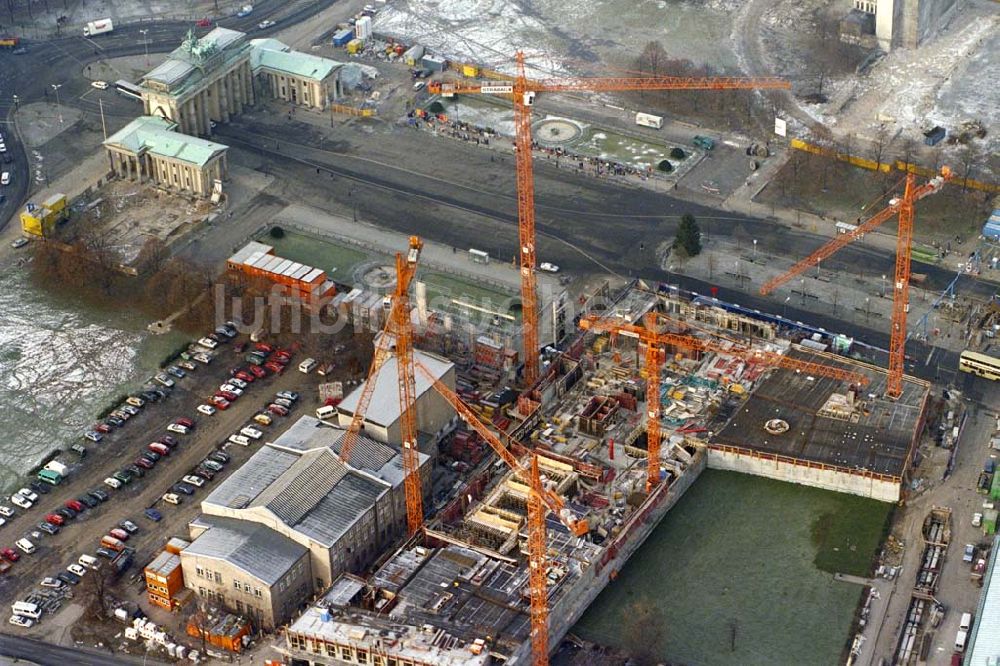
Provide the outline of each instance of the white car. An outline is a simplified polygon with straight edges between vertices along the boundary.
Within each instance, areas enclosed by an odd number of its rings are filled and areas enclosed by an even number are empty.
[[[9,619],[9,623],[13,625],[18,626],[25,628],[29,628],[33,626],[34,622],[31,618],[24,617],[19,615],[12,615]]]
[[[24,509],[30,509],[33,504],[30,500],[20,495],[12,495],[10,501],[15,505]]]
[[[243,380],[242,380],[237,377],[232,377],[226,382],[229,384],[237,387],[241,389],[247,389],[247,383]]]
[[[85,576],[87,572],[87,569],[80,565],[75,563],[67,566],[67,571],[81,577]]]
[[[45,577],[40,583],[41,587],[55,588],[59,588],[63,587],[64,583],[58,579],[53,577]]]
[[[205,480],[201,477],[193,475],[185,475],[182,479],[182,481],[198,488],[202,488],[205,484]]]
[[[559,266],[548,262],[542,262],[539,266],[540,270],[545,272],[556,273],[560,270]]]
[[[214,350],[218,345],[218,343],[210,338],[205,337],[198,340],[197,344],[210,350]]]
[[[174,493],[167,493],[162,496],[163,501],[171,504],[178,505],[183,501],[180,496]]]
[[[228,441],[235,444],[238,444],[242,446],[250,446],[250,440],[246,437],[242,435],[234,434],[229,436]]]
[[[271,20],[264,20],[258,24],[258,28],[262,30],[266,29],[275,25],[275,21]]]
[[[0,185],[7,185],[11,182],[11,177],[10,172],[3,172],[0,175]],[[6,149],[4,146],[4,152]]]
[[[109,89],[109,84],[105,81],[99,80],[95,80],[91,82],[91,86],[97,89],[104,90]]]
[[[19,237],[10,243],[10,246],[14,249],[19,249],[25,246],[29,243],[28,239],[23,237]]]
[[[216,413],[216,408],[210,405],[206,404],[201,404],[196,407],[197,411],[205,415],[209,415],[210,416]]]
[[[32,502],[36,502],[38,499],[38,495],[34,492],[28,488],[22,487],[15,493],[22,496]]]
[[[240,434],[250,438],[256,440],[260,439],[264,434],[259,430],[250,426],[247,426],[241,429]]]
[[[220,386],[220,391],[230,392],[238,396],[242,395],[244,391],[240,388],[230,383],[227,383]]]
[[[977,527],[981,526],[983,515],[984,514],[976,512],[978,513],[974,513],[972,520],[972,526]]]
[[[186,426],[176,423],[172,423],[167,426],[167,430],[171,432],[184,435],[188,434],[189,430]]]
[[[11,517],[15,515],[15,511],[11,507],[4,505],[0,505],[0,515],[7,517]]]

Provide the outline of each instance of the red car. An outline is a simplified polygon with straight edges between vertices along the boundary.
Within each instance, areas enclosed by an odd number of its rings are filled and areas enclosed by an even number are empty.
[[[281,416],[287,416],[289,412],[288,409],[280,405],[272,403],[268,407],[267,409],[270,413]]]
[[[192,419],[184,417],[176,418],[174,422],[185,427],[190,429],[195,427],[195,423]]]
[[[287,365],[290,361],[289,357],[281,356],[273,354],[269,356],[267,361],[273,363],[277,363],[281,365]]]
[[[266,343],[257,343],[254,347],[255,350],[267,353],[270,353],[274,351],[274,348],[270,345]]]
[[[262,378],[266,377],[268,373],[265,369],[259,366],[253,365],[249,367],[249,371],[258,378]]]
[[[17,562],[20,558],[20,554],[11,548],[7,547],[0,550],[0,555],[5,559],[10,562]]]
[[[196,22],[196,27],[212,27],[212,20],[207,17]]]
[[[263,365],[266,369],[276,374],[280,374],[285,370],[285,366],[275,362],[268,362]]]
[[[82,503],[74,499],[70,499],[65,502],[64,506],[73,510],[79,513],[84,511],[86,508]]]
[[[244,381],[244,382],[251,383],[257,378],[252,374],[241,370],[240,372],[236,373],[235,377]]]
[[[292,351],[287,349],[282,348],[275,351],[276,354],[278,354],[291,358],[293,352]]]
[[[45,521],[49,523],[57,526],[61,526],[65,524],[65,519],[61,516],[57,514],[51,513],[45,516]]]
[[[145,458],[140,457],[133,461],[135,465],[144,469],[153,469],[154,465],[151,461]]]
[[[213,396],[210,401],[217,409],[222,410],[227,410],[231,403],[223,397],[219,396]]]
[[[236,394],[229,391],[220,391],[215,395],[221,395],[222,397],[230,402],[235,402],[238,398]]]
[[[102,433],[109,433],[112,431],[112,427],[105,423],[98,423],[93,426],[93,430]]]
[[[118,539],[123,542],[128,540],[130,536],[128,532],[123,529],[119,528],[112,528],[108,534],[113,537]]]

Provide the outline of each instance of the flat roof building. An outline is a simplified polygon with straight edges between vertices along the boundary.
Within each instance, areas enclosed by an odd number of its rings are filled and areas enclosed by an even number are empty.
[[[389,545],[405,532],[406,522],[404,479],[401,454],[389,447],[362,436],[352,450],[350,464],[343,463],[338,456],[345,430],[305,415],[274,442],[267,443],[242,466],[210,493],[202,503],[203,521],[219,517],[261,525],[303,547],[309,552],[313,580],[309,590],[326,588],[341,572],[361,572]],[[430,490],[430,456],[420,453],[420,468],[426,496]],[[196,545],[202,531],[197,523],[191,523],[191,533]]]
[[[400,418],[402,413],[399,399],[397,358],[393,355],[385,362],[375,379],[376,384],[365,417],[363,431],[375,440],[399,447],[402,441]],[[415,375],[417,427],[420,432],[435,435],[449,426],[456,414],[450,404],[433,390],[431,382],[424,373],[418,370]],[[437,379],[454,391],[456,372],[454,364],[441,356],[414,349],[414,363],[422,365]],[[338,423],[345,428],[349,426],[365,384],[361,384],[349,393],[338,406]]]
[[[174,121],[146,115],[138,117],[103,142],[112,169],[118,177],[141,182],[151,182],[165,189],[205,198],[211,196],[216,182],[228,178],[228,146],[180,133]]]
[[[969,633],[966,649],[965,666],[993,666],[1000,662],[1000,563],[1000,536],[996,536],[994,541],[986,572],[984,572],[982,590],[976,612],[973,619],[973,625]]]

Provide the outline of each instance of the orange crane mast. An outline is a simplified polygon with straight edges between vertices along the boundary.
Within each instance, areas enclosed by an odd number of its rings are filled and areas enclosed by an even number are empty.
[[[342,461],[347,462],[363,428],[364,420],[381,368],[395,350],[397,361],[398,390],[401,409],[400,420],[408,534],[413,535],[423,523],[422,486],[419,471],[419,455],[417,447],[416,398],[409,288],[414,277],[423,243],[418,236],[410,236],[408,252],[396,254],[396,283],[381,336],[378,342],[369,372],[341,447],[340,456]]]
[[[462,420],[486,441],[509,467],[527,479],[530,491],[527,500],[527,538],[528,552],[532,662],[536,666],[546,666],[548,662],[548,594],[545,525],[545,509],[552,511],[575,536],[583,536],[590,530],[586,521],[577,521],[568,510],[560,497],[543,486],[538,466],[538,455],[530,454],[530,462],[526,464],[517,458],[492,430],[484,424],[450,387],[439,380],[418,361],[415,366],[431,382],[433,387],[456,411]]]
[[[898,216],[898,223],[893,294],[893,308],[889,352],[889,363],[886,394],[890,399],[897,399],[902,394],[907,326],[909,281],[911,276],[911,250],[915,213],[914,208],[915,202],[938,191],[954,176],[948,167],[943,167],[940,175],[920,186],[916,186],[916,176],[912,172],[907,174],[903,196],[890,202],[888,206],[846,234],[840,234],[808,256],[794,264],[788,271],[767,281],[760,289],[761,295],[768,295],[777,288],[833,254],[838,250],[874,229],[894,216]]]
[[[460,94],[512,95],[514,108],[519,242],[519,260],[521,283],[524,361],[524,382],[530,386],[539,378],[539,327],[537,303],[536,250],[536,236],[534,210],[534,187],[532,161],[531,108],[536,94],[542,92],[594,92],[640,90],[723,90],[746,89],[787,89],[791,86],[786,80],[770,77],[745,78],[731,77],[687,77],[665,76],[584,78],[575,77],[528,79],[525,70],[524,52],[516,52],[516,75],[511,82],[432,82],[429,87],[430,92],[448,96]]]
[[[643,375],[646,381],[647,435],[647,472],[646,489],[649,493],[659,482],[659,465],[662,436],[661,431],[660,379],[662,363],[665,357],[662,347],[666,345],[705,352],[725,353],[768,365],[863,385],[869,382],[865,375],[822,364],[797,359],[773,352],[757,350],[744,346],[731,346],[720,341],[670,333],[656,332],[657,313],[650,312],[645,315],[643,326],[613,320],[590,315],[581,319],[579,325],[581,329],[601,333],[619,334],[636,338],[645,345]]]

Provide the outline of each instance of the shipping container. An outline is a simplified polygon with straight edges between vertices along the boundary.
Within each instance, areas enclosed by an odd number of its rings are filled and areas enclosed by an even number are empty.
[[[433,72],[443,72],[447,65],[447,61],[442,57],[431,55],[426,55],[420,60],[423,67],[432,71]]]
[[[647,127],[658,129],[662,127],[663,120],[662,117],[641,112],[636,113],[635,121],[637,125]]]
[[[332,42],[333,46],[338,47],[343,47],[354,38],[354,30],[349,28],[340,30],[333,35]]]
[[[37,478],[42,481],[51,485],[59,485],[63,479],[63,476],[56,472],[48,469],[43,469],[38,473]]]
[[[415,66],[421,59],[424,55],[425,51],[424,47],[420,45],[415,45],[403,53],[403,59],[406,65],[411,66]]]
[[[362,16],[356,23],[354,28],[355,34],[358,39],[365,40],[372,38],[372,20],[370,16]]]
[[[477,66],[471,65],[463,65],[462,69],[462,73],[464,77],[474,78],[479,75],[479,70]]]
[[[929,146],[935,145],[945,138],[946,134],[946,130],[940,126],[936,126],[924,133],[924,143]]]
[[[363,46],[363,41],[356,38],[349,41],[346,46],[348,54],[357,54],[362,50]]]

